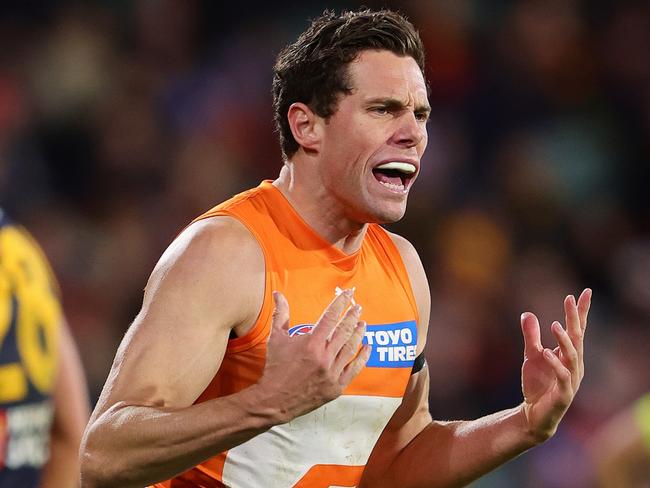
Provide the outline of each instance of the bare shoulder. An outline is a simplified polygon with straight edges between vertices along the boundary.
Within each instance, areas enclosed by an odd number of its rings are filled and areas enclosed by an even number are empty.
[[[417,251],[413,245],[405,238],[397,234],[391,233],[389,231],[389,235],[400,253],[401,256],[414,288],[414,292],[418,292],[420,288],[426,289],[427,295],[429,290],[426,275],[421,260]]]
[[[155,304],[161,293],[167,300],[170,293],[177,296],[190,295],[193,299],[184,306],[220,305],[222,319],[227,311],[224,305],[232,304],[232,315],[228,313],[231,326],[236,326],[251,314],[256,315],[257,310],[248,310],[262,299],[264,280],[264,258],[262,250],[255,238],[242,223],[232,217],[222,216],[210,218],[196,222],[187,227],[170,245],[160,258],[146,286],[143,307],[143,312],[149,312],[149,306]]]
[[[116,403],[178,407],[190,406],[207,386],[220,366],[226,349],[230,332],[247,326],[255,321],[263,300],[264,286],[264,261],[261,249],[252,235],[240,222],[228,217],[215,217],[189,225],[171,244],[157,263],[146,287],[142,309],[127,332],[117,353],[112,369],[93,416],[97,416]]]
[[[257,263],[250,263],[250,258],[263,258],[261,248],[253,236],[243,224],[234,218],[225,216],[210,218],[193,223],[181,232],[162,255],[152,274],[152,278],[164,278],[170,270],[174,268],[202,274],[209,274],[210,269],[216,266],[220,268],[231,265],[249,263],[253,266]],[[150,279],[148,287],[153,283]]]
[[[429,324],[431,300],[429,286],[425,271],[418,253],[414,246],[405,238],[397,234],[388,232],[389,235],[400,253],[406,269],[409,276],[414,295],[417,302],[420,319],[419,324],[419,335],[423,340],[418,340],[418,353],[420,353],[424,347]]]
[[[409,264],[407,261],[411,262],[411,261],[415,260],[419,263],[420,261],[419,256],[415,248],[412,243],[402,236],[391,232],[386,231],[395,245],[398,249],[408,269]]]

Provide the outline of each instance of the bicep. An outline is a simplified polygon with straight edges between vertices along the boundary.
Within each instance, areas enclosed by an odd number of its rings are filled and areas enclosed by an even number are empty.
[[[411,439],[431,422],[428,406],[429,379],[428,368],[425,362],[424,367],[412,374],[406,389],[402,403],[392,418],[386,430],[403,431],[399,435]],[[417,252],[411,243],[400,235],[390,234],[393,241],[398,249],[407,272],[418,309],[418,338],[417,353],[418,357],[423,354],[427,338],[430,316],[431,299],[429,286],[424,268]]]
[[[418,372],[412,375],[406,389],[402,402],[384,430],[395,438],[398,452],[404,447],[427,426],[429,425],[432,419],[429,412],[428,400],[429,386],[429,380],[428,367],[426,365]]]
[[[429,377],[428,368],[426,363],[419,371],[412,373],[408,383],[401,403],[384,429],[369,459],[364,476],[364,482],[369,486],[381,486],[381,478],[398,456],[418,434],[430,425],[432,420],[429,411],[428,399],[429,387]],[[422,354],[426,343],[430,314],[430,292],[425,272],[420,259],[414,247],[405,239],[395,234],[391,234],[392,239],[399,251],[408,274],[413,293],[418,309],[418,338],[417,355]]]
[[[146,289],[142,309],[127,332],[119,348],[94,416],[98,415],[117,403],[129,405],[181,408],[191,405],[207,386],[220,366],[232,328],[256,315],[255,307],[263,291],[263,258],[260,251],[248,233],[237,224],[226,222],[196,223],[175,241],[165,253],[153,272]]]
[[[421,354],[424,349],[427,339],[430,316],[431,299],[428,281],[424,268],[417,252],[411,243],[404,238],[396,234],[390,234],[393,241],[399,252],[409,277],[411,287],[417,305],[418,313],[418,337],[417,354]]]

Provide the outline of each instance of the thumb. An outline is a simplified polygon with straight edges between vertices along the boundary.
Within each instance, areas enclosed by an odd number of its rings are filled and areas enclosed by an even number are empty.
[[[278,291],[273,291],[274,309],[272,315],[272,323],[269,337],[269,341],[287,334],[289,326],[289,305],[283,294]]]

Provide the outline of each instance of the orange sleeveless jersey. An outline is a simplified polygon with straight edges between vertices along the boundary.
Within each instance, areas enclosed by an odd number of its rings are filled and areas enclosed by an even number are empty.
[[[358,484],[366,462],[385,425],[401,402],[416,354],[418,313],[409,278],[399,253],[386,231],[377,225],[371,224],[359,251],[348,256],[315,233],[301,218],[277,188],[266,180],[258,187],[240,194],[205,213],[199,219],[215,216],[231,216],[242,222],[257,240],[264,253],[266,271],[264,301],[257,321],[246,336],[230,340],[220,369],[196,403],[237,392],[256,382],[262,374],[273,307],[272,292],[277,289],[285,295],[290,305],[290,335],[308,333],[334,295],[335,289],[356,287],[355,300],[363,306],[362,318],[368,325],[364,342],[372,345],[372,353],[367,365],[339,398],[286,424],[280,425],[191,469],[174,479],[153,486],[160,488],[208,487],[258,488],[277,487],[352,487]]]

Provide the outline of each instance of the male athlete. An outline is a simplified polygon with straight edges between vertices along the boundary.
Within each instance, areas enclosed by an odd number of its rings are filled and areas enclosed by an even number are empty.
[[[82,433],[89,416],[88,399],[81,365],[71,336],[65,325],[54,280],[47,262],[37,245],[25,230],[8,219],[5,213],[0,209],[0,488],[71,488],[78,486],[79,472],[78,451]]]
[[[526,355],[522,372],[524,402],[517,407],[474,421],[432,422],[427,405],[428,373],[421,356],[427,335],[430,299],[426,277],[416,251],[404,238],[386,232],[379,224],[401,219],[427,143],[426,123],[429,113],[422,44],[412,25],[396,13],[363,11],[322,15],[277,58],[273,86],[276,115],[285,160],[279,177],[217,206],[184,230],[163,255],[147,285],[142,309],[125,337],[86,433],[82,449],[82,484],[86,487],[338,487],[366,486],[375,487],[460,486],[550,437],[572,401],[583,375],[582,343],[591,292],[564,300],[566,330],[557,321],[550,327],[559,345],[553,350],[541,347],[539,323],[531,312],[521,316]]]

